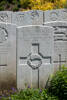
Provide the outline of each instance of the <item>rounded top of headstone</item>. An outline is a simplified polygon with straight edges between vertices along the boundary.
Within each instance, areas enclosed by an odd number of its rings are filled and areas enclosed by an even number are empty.
[[[58,20],[63,21],[67,21],[67,9],[57,9],[55,10],[50,10],[44,11],[45,14],[44,19],[44,23],[47,22],[56,21],[60,21]]]
[[[53,26],[67,26],[67,22],[65,21],[50,21],[52,22],[48,22],[44,23],[44,25]]]

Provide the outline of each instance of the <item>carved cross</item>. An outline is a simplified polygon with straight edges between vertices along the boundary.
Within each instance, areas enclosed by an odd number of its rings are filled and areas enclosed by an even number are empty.
[[[49,56],[46,57],[41,54],[40,52],[40,48],[39,45],[40,47],[39,43],[32,43],[31,49],[31,53],[26,57],[20,57],[20,61],[21,59],[23,63],[22,65],[26,65],[24,64],[28,65],[27,64],[34,70],[37,70],[38,72],[38,77],[37,75],[38,79],[38,89],[39,87],[39,68],[43,62],[43,61],[47,64],[50,64],[51,62],[51,57]],[[48,63],[46,63],[46,62],[47,62]]]
[[[61,63],[64,63],[62,62],[66,63],[65,59],[64,61],[62,60],[61,59],[61,54],[59,54],[59,61],[54,61],[54,63],[59,63],[59,70],[61,70]]]
[[[26,57],[20,57],[20,60],[24,60],[23,61],[22,65],[27,64],[33,69],[36,69],[40,67],[42,63],[42,59],[43,60],[45,64],[51,63],[51,57],[49,56],[44,56],[40,53],[39,48],[40,44],[39,46],[39,43],[32,43],[31,49],[31,53]]]

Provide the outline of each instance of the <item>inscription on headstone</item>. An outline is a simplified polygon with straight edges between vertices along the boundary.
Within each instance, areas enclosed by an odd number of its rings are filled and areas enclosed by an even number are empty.
[[[7,40],[8,34],[7,30],[5,29],[0,27],[0,43],[1,43]]]
[[[32,25],[42,25],[43,23],[43,11],[33,10],[29,11],[23,12],[16,12],[12,14],[12,23],[13,23],[19,26]]]
[[[61,20],[61,22],[57,21],[56,22],[52,22],[46,23],[43,25],[52,26],[54,29],[54,63],[56,63],[56,68],[58,66],[59,56],[60,54],[61,56],[61,62],[62,66],[63,64],[67,65],[67,23],[66,22],[62,22]]]
[[[18,48],[17,53],[17,85],[18,89],[22,89],[25,88],[25,85],[29,86],[29,85],[35,88],[40,87],[44,87],[49,76],[52,71],[53,73],[53,67],[52,63],[53,65],[52,59],[53,61],[53,48],[52,50],[53,46],[53,28],[49,27],[39,26],[30,26],[26,27],[21,27],[17,28],[18,34],[18,39],[17,44],[18,42],[17,50]],[[45,71],[48,69],[48,72]]]

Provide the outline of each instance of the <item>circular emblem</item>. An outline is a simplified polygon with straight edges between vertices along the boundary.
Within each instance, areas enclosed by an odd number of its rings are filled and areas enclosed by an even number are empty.
[[[6,29],[2,28],[0,28],[0,43],[2,43],[7,40],[8,33],[7,33]]]
[[[37,69],[41,66],[42,62],[41,57],[39,55],[35,54],[33,55],[31,54],[28,58],[27,64],[33,69]]]
[[[0,20],[3,22],[7,22],[8,21],[7,18],[8,20],[8,15],[6,13],[2,13],[1,15],[0,13]]]
[[[50,14],[50,18],[52,21],[56,21],[58,17],[58,13],[54,12],[51,12]]]
[[[39,17],[39,13],[38,12],[34,10],[34,11],[31,12],[31,19],[35,19]]]

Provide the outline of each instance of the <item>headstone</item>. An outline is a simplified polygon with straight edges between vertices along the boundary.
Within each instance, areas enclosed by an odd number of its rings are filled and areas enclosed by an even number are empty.
[[[19,26],[32,25],[42,25],[43,23],[43,11],[35,10],[30,10],[32,11],[19,12],[14,12],[12,15],[12,23],[13,23]]]
[[[10,11],[0,11],[0,22],[2,22],[11,23],[11,19],[12,17],[11,16],[12,12]]]
[[[58,65],[60,68],[60,64],[59,66],[60,63],[59,61],[60,59],[60,55],[61,57],[61,65],[65,64],[63,65],[67,66],[67,22],[61,21],[56,21],[54,22],[49,22],[44,24],[44,25],[51,26],[54,28],[54,62],[56,66],[55,69]]]
[[[2,23],[0,23],[0,89],[3,88],[1,89],[6,88],[8,88],[12,86],[16,86],[16,26],[14,25]]]
[[[67,9],[55,9],[57,10],[52,10],[44,11],[44,22],[57,21],[67,21]]]
[[[22,89],[26,87],[27,86],[29,86],[35,88],[44,88],[48,79],[49,75],[53,72],[53,29],[52,27],[42,26],[27,26],[23,27],[18,27],[17,30],[17,45],[18,43],[17,48],[17,87],[18,89]]]

